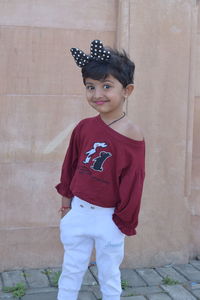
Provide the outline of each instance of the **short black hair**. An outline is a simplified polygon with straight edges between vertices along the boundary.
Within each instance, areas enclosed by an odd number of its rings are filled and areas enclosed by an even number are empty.
[[[124,49],[122,52],[111,48],[106,47],[106,50],[110,51],[111,56],[108,61],[92,60],[86,65],[82,68],[82,74],[84,85],[85,83],[86,78],[90,78],[94,80],[103,80],[109,76],[110,75],[111,75],[115,78],[125,87],[129,84],[133,84],[134,80],[134,77],[135,65],[133,61],[131,61]]]

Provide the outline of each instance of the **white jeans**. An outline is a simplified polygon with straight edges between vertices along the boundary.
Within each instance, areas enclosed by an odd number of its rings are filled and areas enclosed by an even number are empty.
[[[115,224],[112,219],[114,208],[105,208],[93,205],[75,196],[72,201],[72,209],[61,219],[60,226],[61,240],[64,247],[64,258],[61,275],[59,281],[58,300],[77,300],[82,281],[84,274],[87,269],[93,247],[95,244],[96,252],[96,260],[98,271],[98,277],[101,290],[103,296],[102,300],[120,300],[121,290],[121,281],[119,268],[124,256],[124,235]]]

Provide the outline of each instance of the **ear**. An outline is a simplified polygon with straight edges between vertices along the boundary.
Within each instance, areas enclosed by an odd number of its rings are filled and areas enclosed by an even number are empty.
[[[132,84],[128,84],[124,89],[124,94],[125,98],[129,96],[130,96],[134,89],[134,85]]]

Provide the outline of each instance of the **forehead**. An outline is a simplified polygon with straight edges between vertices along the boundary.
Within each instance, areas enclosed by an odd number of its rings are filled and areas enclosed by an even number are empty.
[[[105,78],[97,80],[90,78],[86,78],[85,81],[86,84],[91,83],[95,84],[102,83],[106,82],[115,83],[115,84],[120,83],[116,78],[111,75],[106,76]]]

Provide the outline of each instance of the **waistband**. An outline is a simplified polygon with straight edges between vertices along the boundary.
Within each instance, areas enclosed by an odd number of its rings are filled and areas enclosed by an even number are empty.
[[[95,205],[83,200],[76,196],[74,196],[72,200],[72,208],[80,209],[82,211],[84,210],[88,212],[88,211],[95,212],[100,212],[104,213],[113,214],[115,208],[113,207],[108,208],[106,207],[102,207]]]

